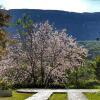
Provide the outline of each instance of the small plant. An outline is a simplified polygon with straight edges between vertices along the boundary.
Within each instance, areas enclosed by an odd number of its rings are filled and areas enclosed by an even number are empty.
[[[11,83],[6,81],[2,79],[0,79],[0,89],[3,90],[9,90],[11,87]]]

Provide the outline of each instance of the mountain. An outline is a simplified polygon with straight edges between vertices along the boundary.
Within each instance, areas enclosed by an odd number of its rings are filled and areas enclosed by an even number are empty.
[[[49,21],[49,23],[54,25],[54,27],[58,28],[56,29],[61,29],[66,28],[68,33],[69,34],[70,34],[78,40],[94,40],[99,37],[100,37],[100,14],[99,12],[95,13],[82,13],[68,12],[64,11],[50,10],[45,10],[29,9],[10,9],[12,10],[8,10],[9,14],[12,16],[11,21],[12,23],[16,21],[19,17],[20,19],[24,13],[26,13],[30,15],[34,22],[43,22],[47,20]],[[16,32],[16,27],[11,26],[7,29],[13,34],[17,33]]]

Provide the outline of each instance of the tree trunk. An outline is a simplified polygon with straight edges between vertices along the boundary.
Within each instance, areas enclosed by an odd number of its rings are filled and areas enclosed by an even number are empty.
[[[41,84],[44,88],[44,72],[43,59],[43,53],[41,53],[41,60],[40,58],[41,62]]]

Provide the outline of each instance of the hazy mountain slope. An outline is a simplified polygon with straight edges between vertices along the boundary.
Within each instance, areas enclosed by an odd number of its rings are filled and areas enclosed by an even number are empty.
[[[54,24],[54,26],[58,29],[66,28],[69,34],[73,35],[78,40],[94,40],[98,37],[100,37],[100,13],[81,13],[67,12],[63,11],[47,10],[41,10],[25,9],[11,9],[13,10],[9,10],[9,12],[12,17],[11,21],[14,22],[24,14],[22,13],[27,13],[31,15],[33,20],[36,22],[42,22],[46,20],[50,20],[48,21],[52,24]],[[15,32],[16,28],[12,27],[9,27],[8,29],[11,33],[15,34]]]

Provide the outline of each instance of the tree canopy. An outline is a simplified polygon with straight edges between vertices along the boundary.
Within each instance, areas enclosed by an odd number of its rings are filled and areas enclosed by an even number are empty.
[[[9,26],[8,25],[8,21],[9,23],[10,16],[7,12],[6,10],[2,9],[0,9],[0,59],[1,59],[3,54],[4,54],[6,47],[7,37],[7,33],[4,28],[5,27]]]

